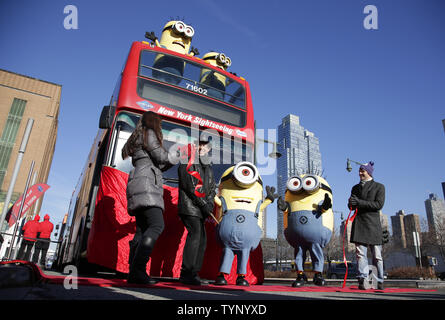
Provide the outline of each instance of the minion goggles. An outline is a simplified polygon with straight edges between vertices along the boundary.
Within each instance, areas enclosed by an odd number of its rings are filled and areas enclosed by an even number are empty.
[[[321,189],[325,190],[332,194],[332,191],[330,187],[320,182],[318,178],[312,175],[308,175],[303,177],[303,179],[297,176],[291,177],[288,181],[286,186],[288,190],[294,193],[298,193],[304,190],[305,191],[311,193],[315,192]]]
[[[219,63],[224,66],[227,67],[231,66],[231,59],[223,53],[221,53],[213,55],[203,58],[203,60],[207,60],[214,59]]]
[[[182,35],[186,36],[184,37],[192,38],[194,34],[194,30],[193,27],[187,25],[181,21],[177,21],[176,23],[168,26],[163,29],[163,32],[169,29],[171,29],[176,33]]]
[[[245,161],[237,164],[231,172],[224,176],[220,178],[220,183],[229,179],[232,179],[236,185],[246,188],[258,181],[262,187],[263,183],[262,180],[258,173],[258,169],[250,162]]]

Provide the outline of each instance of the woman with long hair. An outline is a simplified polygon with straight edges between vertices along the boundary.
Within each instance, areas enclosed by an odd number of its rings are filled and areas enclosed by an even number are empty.
[[[143,114],[135,129],[122,149],[122,158],[131,157],[134,168],[130,173],[126,190],[128,214],[136,217],[136,233],[130,244],[130,253],[129,260],[130,268],[127,281],[131,283],[154,284],[158,282],[146,274],[146,266],[149,260],[156,241],[164,228],[163,212],[164,208],[162,171],[166,170],[179,161],[178,155],[167,152],[163,146],[163,137],[161,127],[162,118],[156,113],[149,111]]]

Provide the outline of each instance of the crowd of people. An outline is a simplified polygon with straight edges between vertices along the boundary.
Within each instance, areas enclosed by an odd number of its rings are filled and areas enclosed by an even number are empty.
[[[163,201],[162,172],[179,163],[181,154],[178,150],[167,151],[162,144],[163,139],[161,127],[162,118],[154,112],[149,111],[144,114],[122,150],[122,158],[131,157],[134,168],[130,173],[127,186],[128,213],[135,217],[137,227],[135,237],[130,243],[130,253],[128,283],[154,284],[158,282],[147,274],[146,267],[155,244],[164,227],[163,215],[164,205]],[[188,155],[199,158],[191,164],[182,164],[178,165],[179,189],[178,214],[188,232],[183,253],[180,281],[185,284],[200,285],[204,282],[199,276],[206,246],[206,234],[203,221],[214,211],[215,184],[211,164],[207,156],[211,148],[211,142],[204,140],[199,140],[188,146]],[[355,211],[352,227],[351,242],[356,243],[356,253],[360,274],[358,280],[360,289],[366,289],[365,280],[369,275],[367,249],[370,248],[374,264],[378,271],[378,288],[383,290],[382,230],[379,215],[385,200],[385,187],[373,179],[373,161],[360,166],[359,173],[360,183],[353,187],[348,203],[348,208]],[[249,285],[244,281],[242,285]],[[196,174],[201,178],[197,180]]]

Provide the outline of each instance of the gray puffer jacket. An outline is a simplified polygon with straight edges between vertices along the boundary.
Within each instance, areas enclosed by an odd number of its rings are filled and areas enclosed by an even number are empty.
[[[127,208],[129,215],[134,216],[137,209],[144,207],[158,207],[164,210],[163,189],[163,180],[162,171],[168,170],[171,166],[179,162],[179,158],[177,155],[168,153],[159,143],[154,131],[149,129],[147,137],[149,149],[144,149],[141,137],[140,146],[131,156],[134,168],[129,175],[126,192],[127,200]]]

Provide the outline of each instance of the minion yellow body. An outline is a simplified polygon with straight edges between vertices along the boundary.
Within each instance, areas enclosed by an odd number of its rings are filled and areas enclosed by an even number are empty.
[[[219,223],[217,232],[223,246],[223,255],[220,270],[222,274],[230,274],[230,272],[235,253],[238,257],[237,273],[241,275],[246,274],[247,263],[251,251],[257,247],[261,238],[262,233],[258,223],[259,215],[274,199],[274,188],[265,187],[269,194],[263,202],[263,188],[261,179],[258,174],[258,169],[252,164],[248,162],[242,162],[230,168],[225,171],[221,178],[218,195],[215,198],[215,202],[219,208]]]
[[[212,69],[202,68],[200,78],[200,83],[205,84],[208,88],[208,95],[221,99],[224,99],[224,93],[226,85],[227,77],[220,73],[216,72]],[[211,65],[219,68],[226,71],[231,64],[231,59],[222,53],[214,52],[213,51],[205,54],[202,58],[203,60]]]
[[[190,52],[192,38],[194,34],[194,30],[193,27],[186,25],[183,21],[171,20],[164,26],[160,42],[153,32],[149,33],[146,33],[146,37],[154,42],[155,45],[163,48],[183,54],[193,56],[199,53],[194,47]],[[180,82],[182,79],[176,76],[183,76],[185,63],[181,59],[171,56],[163,54],[158,54],[155,59],[153,65],[154,68],[165,71],[166,72],[161,72],[153,70],[153,76],[161,80],[171,83],[176,84]]]
[[[305,259],[306,251],[309,251],[312,259],[313,269],[317,272],[322,272],[324,264],[323,249],[330,240],[333,231],[334,223],[334,218],[332,208],[332,192],[329,185],[325,179],[319,176],[311,175],[302,175],[297,177],[293,177],[288,180],[285,196],[285,201],[279,200],[279,207],[284,213],[283,220],[285,237],[291,246],[295,248],[296,256],[295,262],[298,271],[303,271],[303,266]]]

